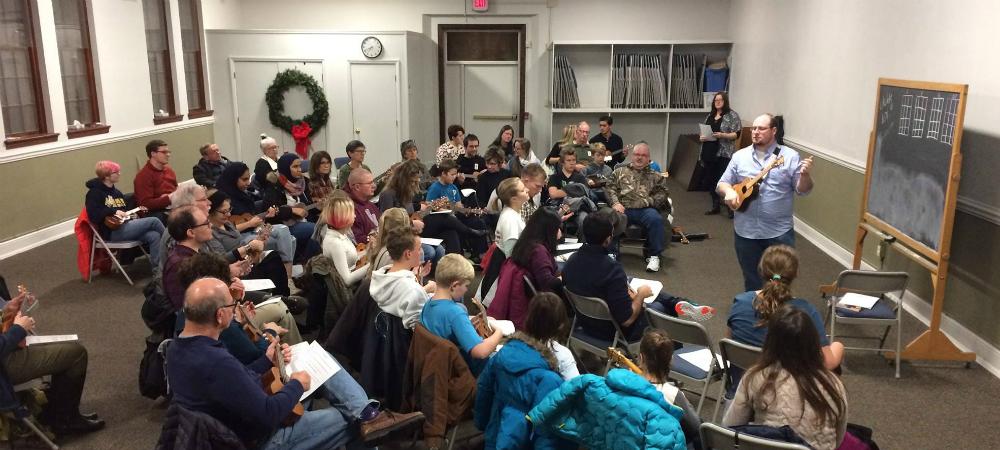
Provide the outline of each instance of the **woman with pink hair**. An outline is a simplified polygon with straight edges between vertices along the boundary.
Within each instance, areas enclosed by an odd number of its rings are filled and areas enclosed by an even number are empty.
[[[160,267],[160,241],[165,227],[156,217],[145,217],[130,219],[125,212],[129,209],[123,193],[116,188],[115,183],[119,182],[121,166],[113,161],[99,161],[95,167],[96,177],[84,183],[88,189],[85,199],[85,205],[88,219],[104,240],[115,241],[142,241],[149,249],[150,261],[155,270]]]

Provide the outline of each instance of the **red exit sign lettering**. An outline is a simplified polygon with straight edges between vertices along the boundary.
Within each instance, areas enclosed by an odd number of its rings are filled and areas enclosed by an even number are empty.
[[[489,7],[489,0],[472,0],[472,9],[477,12],[484,12],[488,11]]]

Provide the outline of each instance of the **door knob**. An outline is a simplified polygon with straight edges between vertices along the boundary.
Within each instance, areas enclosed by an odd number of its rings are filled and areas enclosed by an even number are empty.
[[[355,134],[360,134],[361,132],[362,131],[358,128],[355,128],[354,131]]]

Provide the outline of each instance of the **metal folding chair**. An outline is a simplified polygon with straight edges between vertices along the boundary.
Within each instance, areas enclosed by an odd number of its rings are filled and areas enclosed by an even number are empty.
[[[45,433],[40,430],[34,421],[34,417],[29,414],[23,417],[15,411],[12,415],[41,440],[51,449],[58,450],[59,448]],[[43,383],[42,378],[37,378],[14,386],[13,389],[15,393],[26,391],[32,389],[40,389]]]
[[[111,259],[115,266],[124,276],[130,285],[135,285],[114,254],[119,250],[135,248],[139,248],[145,256],[149,257],[141,241],[105,241],[95,227],[88,221],[88,225],[91,229],[93,235],[89,262],[90,268],[87,282],[90,283],[92,279],[95,252],[99,248],[103,249]]]
[[[708,450],[808,450],[808,447],[801,445],[767,439],[745,434],[711,423],[702,423],[699,430],[701,438],[703,449]]]
[[[719,341],[719,348],[724,370],[724,380],[713,416],[713,420],[718,420],[718,414],[722,403],[729,400],[725,395],[729,389],[735,390],[739,381],[738,377],[734,376],[733,368],[740,369],[742,374],[759,360],[762,350],[761,348],[741,343],[729,338],[724,338]]]
[[[538,293],[537,289],[535,287],[528,276],[527,275],[523,275],[523,277],[525,284],[528,289],[528,293],[533,297],[537,295]]]
[[[864,347],[845,347],[845,349],[874,351],[880,353],[885,350],[884,345],[892,325],[896,325],[895,374],[896,379],[900,377],[901,325],[903,298],[908,279],[907,272],[886,272],[847,270],[840,273],[830,295],[822,295],[828,301],[830,328],[830,341],[836,338],[836,328],[838,323],[868,326],[886,326],[881,337],[847,336],[843,337],[862,339],[879,339],[878,348]],[[872,308],[858,311],[838,307],[837,304],[846,293],[854,293],[877,297],[878,300]]]
[[[699,395],[699,400],[695,411],[700,415],[709,387],[714,380],[722,379],[722,367],[714,356],[715,351],[707,329],[699,323],[673,317],[648,308],[645,311],[650,327],[665,330],[673,341],[683,343],[683,347],[675,351],[671,363],[671,377],[682,382],[694,384],[702,384],[701,392],[689,390]],[[707,371],[683,359],[680,355],[708,349],[707,350],[714,355]]]
[[[573,319],[569,336],[566,345],[571,348],[574,346],[589,353],[593,354],[603,359],[607,359],[607,348],[614,347],[625,349],[629,354],[634,355],[638,353],[639,341],[631,343],[627,342],[623,332],[618,324],[611,315],[607,305],[604,301],[598,298],[582,296],[574,293],[564,287],[567,298],[576,313]],[[611,340],[593,335],[587,332],[581,327],[577,327],[577,319],[582,316],[595,320],[608,322],[614,326],[615,334]],[[612,362],[609,358],[605,368],[605,373],[610,369]]]

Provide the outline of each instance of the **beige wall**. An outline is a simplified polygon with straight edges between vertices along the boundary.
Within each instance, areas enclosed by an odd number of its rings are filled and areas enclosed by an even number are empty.
[[[94,164],[100,160],[113,160],[122,165],[121,181],[117,187],[127,193],[133,190],[132,181],[138,170],[138,164],[145,164],[146,159],[144,147],[149,140],[158,138],[167,141],[172,151],[171,163],[180,181],[192,178],[192,167],[200,157],[197,149],[204,143],[213,141],[213,128],[212,123],[189,128],[150,135],[44,156],[0,164],[0,177],[5,195],[0,196],[0,210],[6,211],[4,220],[0,221],[0,242],[56,224],[77,216],[82,208],[86,191],[84,183],[94,176]]]
[[[995,326],[1000,319],[1000,271],[996,268],[1000,260],[1000,227],[986,220],[957,210],[952,240],[952,261],[947,282],[944,308],[945,314],[994,346],[1000,347],[1000,327]],[[797,201],[795,211],[797,217],[849,251],[854,252],[854,239],[860,212],[859,207],[864,186],[864,174],[815,155],[814,176],[818,182],[813,192]],[[890,251],[884,267],[888,270],[904,270],[911,274],[909,289],[919,297],[930,301],[933,293],[929,272],[903,256]],[[865,244],[865,260],[876,267],[880,265],[875,254],[877,241],[869,237]]]

